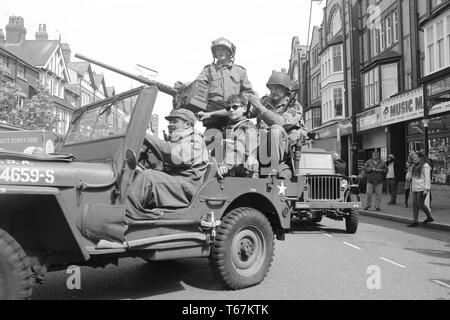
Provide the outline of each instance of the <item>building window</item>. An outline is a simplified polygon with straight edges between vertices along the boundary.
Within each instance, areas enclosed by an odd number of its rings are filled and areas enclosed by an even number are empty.
[[[393,15],[394,27],[394,42],[400,41],[399,40],[399,22],[398,11],[394,11]]]
[[[450,66],[450,15],[448,12],[445,17],[438,18],[428,26],[425,27],[425,37],[424,41],[425,45],[425,60],[424,64],[425,70],[425,76]]]
[[[426,29],[426,53],[428,62],[427,67],[428,73],[430,73],[434,71],[434,26],[432,25]]]
[[[364,105],[366,108],[370,107],[379,103],[379,68],[377,67],[369,71],[364,74]]]
[[[386,19],[386,43],[387,41],[386,47],[390,47],[393,42],[394,34],[393,36],[392,18],[393,17],[389,16]]]
[[[376,56],[380,51],[380,27],[377,27],[373,29],[373,56]]]
[[[433,9],[437,7],[443,3],[445,1],[443,0],[432,0],[431,3],[431,5],[432,9]]]
[[[19,65],[18,63],[17,68],[17,76],[23,79],[25,78],[25,69],[23,65]]]
[[[24,104],[24,97],[20,97],[17,99],[16,106],[18,108],[23,108]]]
[[[315,128],[320,126],[321,124],[321,109],[319,108],[314,108],[313,111],[313,123],[312,127]]]
[[[335,116],[343,116],[343,112],[342,95],[342,88],[335,88],[334,91],[334,102]]]
[[[442,20],[436,23],[436,56],[437,54],[436,60],[437,68],[440,69],[444,67],[445,63],[444,46],[444,20]]]
[[[333,72],[338,72],[342,71],[342,53],[341,46],[339,45],[333,47]]]
[[[385,23],[383,19],[380,23],[380,31],[379,29],[380,37],[380,42],[379,49],[380,47],[380,52],[384,50],[385,48],[386,39],[385,30]]]
[[[381,74],[382,96],[382,100],[388,99],[390,97],[398,93],[398,77],[397,64],[387,64],[389,65],[385,65],[381,66]]]

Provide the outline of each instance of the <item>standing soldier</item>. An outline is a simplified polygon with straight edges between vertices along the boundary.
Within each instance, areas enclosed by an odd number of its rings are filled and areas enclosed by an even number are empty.
[[[208,98],[211,102],[206,106],[206,112],[199,112],[198,115],[204,126],[208,129],[214,128],[222,131],[226,123],[227,113],[225,109],[225,103],[232,94],[252,94],[253,90],[245,69],[238,65],[234,64],[236,49],[235,45],[230,41],[222,37],[212,41],[211,50],[213,57],[213,63],[204,67],[202,71],[199,75],[196,80],[206,84],[209,88],[209,93]],[[175,84],[175,88],[180,89],[186,85],[178,81]]]
[[[267,131],[269,135],[267,143],[261,143],[260,146],[267,146],[270,142],[271,169],[279,164],[278,168],[279,176],[282,178],[290,179],[292,172],[288,164],[285,163],[289,154],[290,150],[302,136],[304,128],[302,116],[303,110],[302,106],[295,100],[295,94],[291,92],[291,82],[287,72],[273,72],[266,85],[270,91],[270,95],[262,97],[260,101],[253,95],[249,98],[253,108],[250,113],[250,117],[257,117],[258,128]]]

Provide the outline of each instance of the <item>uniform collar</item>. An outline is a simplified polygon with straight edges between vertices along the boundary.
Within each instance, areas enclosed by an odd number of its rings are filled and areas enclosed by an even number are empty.
[[[173,133],[170,140],[172,142],[177,142],[188,136],[193,134],[194,133],[194,129],[192,128],[187,128],[189,129],[185,129],[178,131],[173,132]]]
[[[232,68],[234,64],[233,61],[231,61],[225,64],[219,65],[218,65],[216,61],[214,64],[214,66],[217,68],[226,67],[230,69]]]

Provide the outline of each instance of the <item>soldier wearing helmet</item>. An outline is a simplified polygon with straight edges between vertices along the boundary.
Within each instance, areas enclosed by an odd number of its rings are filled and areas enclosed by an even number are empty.
[[[222,37],[212,41],[211,50],[213,57],[213,63],[205,66],[199,76],[195,79],[204,83],[209,86],[209,100],[218,103],[209,103],[205,112],[199,112],[198,116],[206,128],[213,128],[222,130],[226,123],[227,115],[225,108],[225,103],[231,95],[240,94],[248,95],[253,93],[252,85],[248,79],[245,68],[238,65],[234,64],[234,60],[236,51],[236,46],[229,40]],[[175,86],[178,90],[184,86],[181,82],[177,82]]]
[[[139,173],[130,186],[130,191],[127,197],[126,204],[127,214],[134,218],[157,218],[154,208],[162,208],[166,207],[179,208],[189,206],[193,196],[201,186],[209,160],[207,149],[202,134],[194,129],[196,118],[192,111],[185,109],[175,109],[166,118],[169,122],[170,141],[165,141],[153,136],[147,137],[160,152],[165,164],[165,172],[152,169],[147,169]]]
[[[260,100],[255,96],[250,96],[249,99],[252,106],[250,113],[250,117],[256,117],[259,129],[266,130],[269,135],[268,138],[271,142],[270,146],[271,152],[271,169],[279,163],[284,164],[288,157],[290,150],[297,142],[301,137],[303,133],[303,108],[295,99],[295,94],[291,92],[291,81],[289,75],[285,72],[274,71],[267,81],[266,85],[270,92],[269,96],[265,96]],[[277,167],[279,172],[285,170],[285,166],[281,165]],[[285,178],[289,178],[291,174],[290,170],[286,170],[288,172]],[[268,140],[263,144],[260,145],[268,146]]]

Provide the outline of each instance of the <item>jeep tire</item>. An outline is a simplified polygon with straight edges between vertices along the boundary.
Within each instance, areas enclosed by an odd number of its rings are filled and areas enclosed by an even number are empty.
[[[30,265],[27,257],[21,246],[17,242],[17,241],[6,232],[0,228],[0,300],[15,300],[30,299],[32,294],[33,279]]]
[[[359,210],[355,210],[353,208],[345,218],[346,230],[347,233],[352,234],[356,233],[358,227],[359,217]],[[357,195],[355,194],[350,194],[349,198],[350,202],[358,202],[359,200]]]
[[[216,278],[230,288],[234,290],[241,289],[255,285],[261,282],[267,274],[271,266],[274,253],[274,236],[272,228],[267,218],[259,211],[252,208],[243,207],[232,210],[223,217],[221,224],[217,229],[217,235],[214,242],[209,259],[212,271]]]

